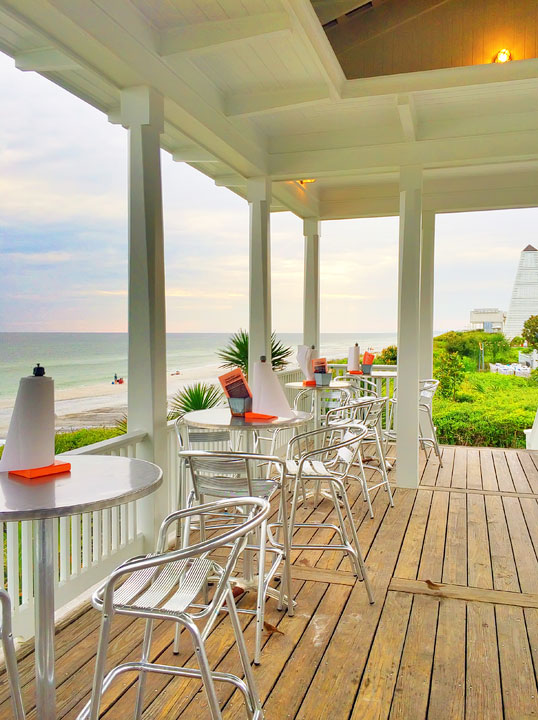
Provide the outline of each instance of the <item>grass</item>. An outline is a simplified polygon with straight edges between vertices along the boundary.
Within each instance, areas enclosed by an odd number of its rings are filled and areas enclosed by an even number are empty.
[[[101,427],[97,428],[88,428],[66,433],[60,433],[55,435],[55,454],[59,454],[71,450],[82,447],[121,435],[123,432],[120,428],[114,427],[112,428]],[[3,446],[0,449],[0,457],[2,456]]]

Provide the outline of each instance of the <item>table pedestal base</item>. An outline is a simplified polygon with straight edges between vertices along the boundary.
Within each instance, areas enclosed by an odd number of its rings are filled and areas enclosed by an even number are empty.
[[[55,662],[54,639],[55,632],[54,619],[54,585],[55,571],[54,552],[54,519],[33,520],[34,540],[34,596],[35,618],[35,661],[36,683],[36,713],[38,720],[56,720],[55,685]]]

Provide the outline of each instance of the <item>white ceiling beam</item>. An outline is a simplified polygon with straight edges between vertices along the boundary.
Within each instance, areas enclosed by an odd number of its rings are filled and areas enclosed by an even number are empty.
[[[280,0],[292,19],[292,28],[295,35],[305,43],[312,58],[312,64],[318,71],[328,86],[332,99],[340,99],[342,87],[346,80],[343,70],[326,35],[320,23],[310,0]]]
[[[404,136],[407,141],[416,141],[418,138],[418,134],[417,130],[418,126],[417,117],[413,97],[409,95],[400,95],[397,99],[397,107]]]
[[[46,47],[44,48],[39,48],[19,53],[14,56],[15,65],[19,70],[24,71],[49,72],[75,69],[79,66],[77,62],[59,49],[52,47]]]
[[[448,68],[375,77],[346,80],[342,87],[342,99],[353,99],[384,95],[393,95],[471,86],[484,84],[499,83],[524,80],[535,80],[538,75],[538,59],[531,59],[508,62],[503,64],[495,63],[457,68]]]
[[[230,188],[241,187],[246,187],[247,182],[246,178],[239,174],[232,173],[218,176],[214,178],[215,185],[218,187],[226,187]]]
[[[186,146],[186,147],[173,148],[172,153],[173,160],[177,162],[185,162],[193,164],[209,162],[210,163],[216,163],[221,161],[205,149],[198,146]]]
[[[294,179],[311,176],[318,177],[354,173],[352,172],[392,171],[402,166],[417,165],[425,167],[454,167],[481,162],[492,163],[534,159],[538,157],[538,131],[530,131],[518,133],[501,133],[486,135],[456,138],[444,138],[435,140],[340,148],[328,150],[314,150],[276,154],[270,155],[270,174],[275,180]]]
[[[219,21],[205,22],[171,28],[161,33],[160,46],[160,54],[164,57],[187,53],[206,52],[227,45],[239,43],[259,36],[279,34],[290,30],[290,19],[286,12],[272,12]]]
[[[325,84],[311,87],[301,87],[287,88],[269,92],[259,93],[229,94],[225,100],[225,115],[232,117],[257,115],[292,109],[297,107],[329,100],[330,96],[329,90]]]

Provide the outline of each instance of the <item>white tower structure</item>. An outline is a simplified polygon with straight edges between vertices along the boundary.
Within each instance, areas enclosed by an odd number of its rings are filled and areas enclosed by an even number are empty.
[[[506,325],[505,334],[508,339],[521,335],[524,323],[530,316],[538,314],[538,250],[529,244],[521,253],[513,289]]]

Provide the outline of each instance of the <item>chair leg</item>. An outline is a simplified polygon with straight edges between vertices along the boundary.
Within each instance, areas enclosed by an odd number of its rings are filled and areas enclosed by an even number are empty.
[[[135,707],[134,720],[140,720],[142,715],[144,694],[147,674],[145,671],[141,671],[139,675],[136,703]],[[153,620],[147,620],[145,630],[142,649],[142,655],[141,660],[145,663],[149,661],[153,624]]]
[[[367,502],[370,518],[373,519],[374,515],[367,483],[360,449],[357,455],[357,462],[359,466],[360,474],[360,478],[363,490],[364,498]]]
[[[227,593],[227,605],[229,608],[229,614],[236,642],[237,647],[245,677],[245,681],[249,692],[251,707],[247,707],[247,712],[249,719],[253,717],[254,711],[262,712],[261,704],[256,684],[244,638],[231,588],[229,587]]]
[[[184,521],[183,528],[183,532],[182,547],[187,547],[189,543],[190,537],[191,517],[189,517]],[[181,626],[176,624],[173,647],[173,654],[179,654],[180,648],[179,649],[180,644]],[[192,491],[187,502],[187,507],[190,508],[193,506],[195,498],[194,492]]]
[[[258,575],[257,601],[254,663],[260,665],[261,646],[261,642],[264,623],[264,616],[266,596],[265,577],[265,565],[267,530],[267,524],[264,520],[259,530],[260,535],[259,542]]]
[[[89,720],[98,720],[101,701],[106,659],[110,632],[111,618],[108,614],[102,614],[101,631],[98,646],[90,707]]]
[[[15,720],[24,720],[24,713],[21,694],[20,684],[12,633],[11,624],[10,607],[7,611],[3,608],[2,619],[2,641],[4,656],[7,672],[13,710]]]
[[[381,472],[383,480],[385,484],[385,488],[388,494],[391,507],[394,507],[393,497],[388,478],[388,474],[386,469],[386,465],[381,440],[379,433],[379,428],[376,427],[375,431],[376,441],[376,450],[378,455]]]
[[[284,562],[284,570],[281,582],[278,609],[281,610],[283,606],[284,594],[285,587],[288,599],[287,605],[288,609],[288,616],[294,616],[292,587],[291,580],[291,557],[290,538],[288,526],[287,507],[287,500],[284,488],[281,491],[280,510],[280,514],[283,528]]]
[[[183,618],[182,622],[189,632],[193,641],[194,648],[207,698],[212,720],[222,720],[222,716],[216,693],[212,674],[205,650],[204,644],[199,631],[194,621]],[[235,605],[230,597],[230,611]]]
[[[363,558],[357,533],[352,516],[347,495],[344,491],[343,496],[344,509],[350,525],[352,538],[357,561],[359,565],[361,574],[364,581],[370,605],[374,603],[374,598],[364,560]]]
[[[352,551],[348,551],[356,576],[362,581],[363,578],[360,565],[356,556],[356,552],[349,540],[343,514],[338,499],[338,494],[335,486],[335,482],[329,481],[330,488],[335,506],[342,540],[344,545],[347,545]],[[348,498],[342,482],[342,486],[339,488],[343,497]],[[344,503],[345,509],[350,506]],[[353,521],[348,514],[348,519],[350,519],[353,525]]]

